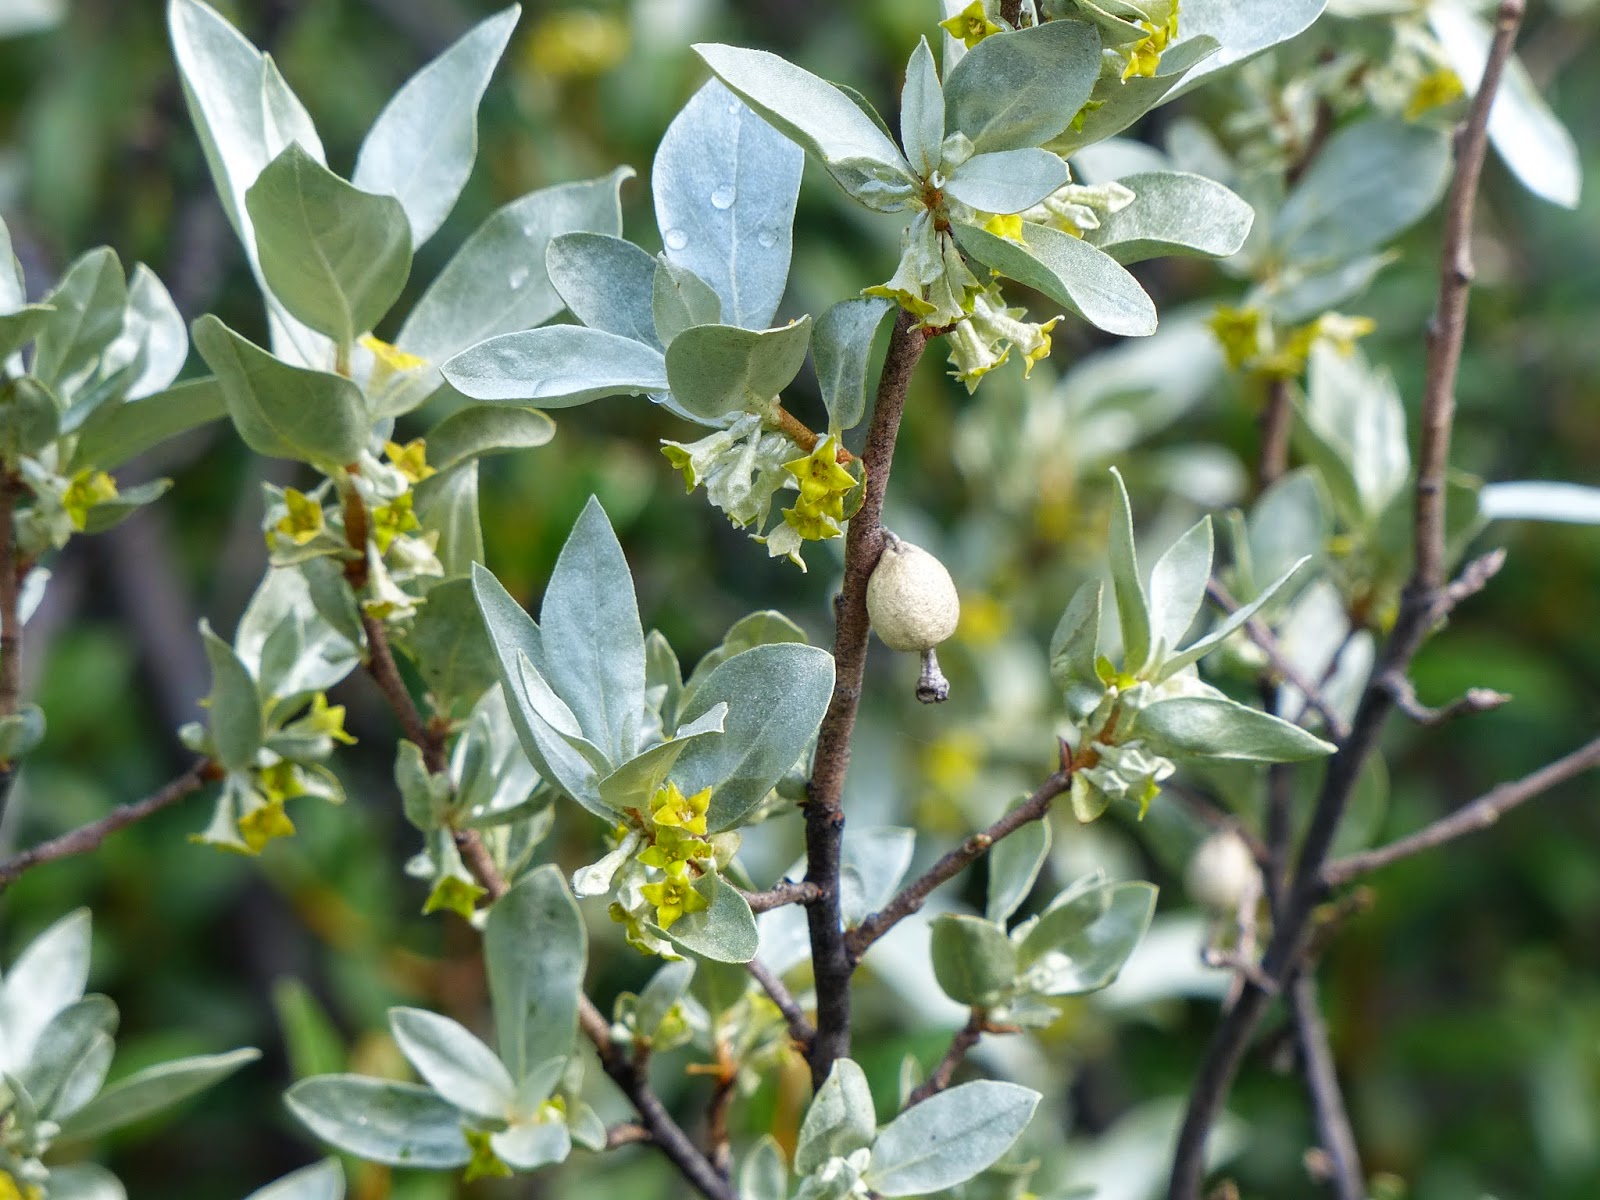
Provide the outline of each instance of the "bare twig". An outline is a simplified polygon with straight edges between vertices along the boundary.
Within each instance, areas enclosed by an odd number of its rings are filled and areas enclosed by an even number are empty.
[[[1289,447],[1293,416],[1290,384],[1287,379],[1275,376],[1268,381],[1266,399],[1259,420],[1261,439],[1255,480],[1257,492],[1263,492],[1285,473],[1288,463]]]
[[[869,947],[902,920],[920,910],[930,894],[941,885],[954,877],[988,851],[994,844],[1028,824],[1045,817],[1053,800],[1070,786],[1071,770],[1063,769],[1054,774],[1022,803],[1008,812],[984,831],[974,834],[941,858],[921,876],[905,887],[882,909],[870,915],[846,936],[845,942],[852,961],[858,961]]]
[[[22,638],[20,605],[21,573],[20,553],[15,541],[15,515],[23,486],[20,476],[0,465],[0,719],[14,715],[19,711],[22,681]],[[3,811],[15,773],[14,763],[0,763],[0,811]]]
[[[1463,836],[1490,828],[1507,812],[1570,779],[1600,767],[1600,737],[1581,748],[1517,780],[1502,784],[1415,833],[1384,846],[1333,861],[1323,869],[1322,878],[1328,886],[1336,886],[1410,856],[1445,844]]]
[[[819,890],[807,909],[817,1003],[817,1033],[810,1058],[814,1086],[821,1086],[836,1059],[848,1053],[850,1040],[850,982],[854,964],[842,933],[839,883],[844,819],[842,796],[863,680],[870,628],[865,603],[866,585],[882,551],[881,515],[900,424],[912,375],[928,340],[912,315],[902,310],[894,324],[863,454],[865,485],[862,507],[848,523],[843,584],[835,602],[837,627],[833,651],[836,679],[830,703],[820,728],[805,805],[807,862],[806,881]]]
[[[1252,617],[1244,623],[1243,630],[1254,644],[1265,654],[1274,674],[1299,690],[1306,699],[1307,706],[1321,716],[1332,739],[1341,743],[1349,734],[1349,725],[1323,698],[1319,687],[1288,661],[1271,630],[1259,619]],[[1207,598],[1230,615],[1242,606],[1219,581],[1213,580],[1207,584]]]
[[[650,1143],[654,1140],[648,1129],[638,1123],[628,1122],[611,1127],[607,1132],[606,1149],[615,1149],[623,1146]]]
[[[774,406],[773,422],[778,430],[786,435],[808,454],[814,451],[823,436],[812,430],[780,404]],[[856,456],[840,444],[837,449],[835,456],[837,463],[846,464],[857,461]]]
[[[753,912],[757,914],[793,904],[809,904],[820,898],[821,890],[817,885],[804,881],[782,880],[767,890],[760,892],[741,892]]]
[[[973,1008],[966,1024],[953,1035],[951,1042],[940,1062],[926,1080],[910,1093],[906,1103],[906,1109],[912,1107],[948,1088],[955,1072],[972,1048],[976,1046],[987,1027],[985,1015],[981,1009]]]
[[[762,988],[784,1016],[791,1038],[803,1052],[809,1048],[815,1036],[816,1031],[796,999],[775,972],[770,969],[758,959],[751,959],[746,965],[751,976]]]
[[[1442,620],[1461,603],[1484,589],[1504,566],[1507,555],[1505,548],[1496,548],[1471,561],[1451,583],[1444,587],[1438,598],[1433,615],[1435,621]]]
[[[733,1158],[728,1118],[731,1105],[736,1093],[738,1074],[737,1064],[726,1058],[726,1048],[719,1046],[719,1060],[712,1093],[707,1108],[707,1156],[717,1173],[725,1179],[730,1178]]]
[[[1436,727],[1464,715],[1491,711],[1509,702],[1513,698],[1508,694],[1485,688],[1471,688],[1457,699],[1442,707],[1431,707],[1421,702],[1410,679],[1402,674],[1391,672],[1381,677],[1380,683],[1390,690],[1396,705],[1402,713],[1422,725]]]
[[[424,762],[431,774],[446,770],[445,738],[425,721],[398,671],[383,622],[364,612],[361,619],[368,641],[367,671],[380,688],[408,740],[414,742],[423,753]]]
[[[160,790],[141,800],[120,806],[102,818],[38,845],[0,864],[0,890],[4,890],[26,871],[38,865],[93,851],[111,834],[176,804],[208,783],[221,778],[221,770],[208,759],[202,759]]]
[[[1437,620],[1444,581],[1444,488],[1454,404],[1454,389],[1464,335],[1468,289],[1472,275],[1469,241],[1479,179],[1486,150],[1488,115],[1523,16],[1523,0],[1502,0],[1483,78],[1466,119],[1456,138],[1456,162],[1449,195],[1437,310],[1428,332],[1428,361],[1416,490],[1415,567],[1373,679],[1366,688],[1347,737],[1329,763],[1308,830],[1299,853],[1292,889],[1262,961],[1263,970],[1275,980],[1290,978],[1304,949],[1312,913],[1324,892],[1323,867],[1355,786],[1394,706],[1393,696],[1377,681],[1385,672],[1405,671]],[[1201,1194],[1205,1171],[1205,1145],[1270,997],[1264,989],[1251,985],[1221,1020],[1196,1075],[1175,1150],[1167,1200],[1193,1200]]]
[[[1309,971],[1302,969],[1289,988],[1289,1006],[1329,1178],[1338,1200],[1366,1200],[1367,1194],[1358,1149],[1339,1083],[1328,1032],[1319,1003],[1315,979]]]

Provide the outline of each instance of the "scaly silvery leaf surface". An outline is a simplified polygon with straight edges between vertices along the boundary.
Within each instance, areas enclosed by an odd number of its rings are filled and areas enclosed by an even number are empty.
[[[246,1200],[344,1200],[345,1184],[343,1172],[337,1160],[329,1159],[294,1172],[271,1184],[252,1193]]]
[[[1031,1119],[1041,1096],[1030,1089],[1006,1082],[980,1081],[960,1085],[938,1094],[903,1112],[878,1134],[864,1181],[874,1192],[890,1197],[927,1195],[963,1183],[990,1167],[1017,1141]]]

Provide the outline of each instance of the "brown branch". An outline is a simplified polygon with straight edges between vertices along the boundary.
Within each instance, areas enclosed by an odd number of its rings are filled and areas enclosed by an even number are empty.
[[[223,777],[220,769],[208,759],[202,759],[160,790],[141,800],[120,806],[102,818],[38,845],[0,864],[0,892],[8,887],[27,870],[42,864],[94,851],[111,834],[176,804],[205,785]]]
[[[397,719],[406,738],[416,744],[422,752],[425,765],[431,774],[446,771],[445,738],[441,731],[429,728],[399,673],[383,622],[363,611],[361,620],[368,642],[366,669],[380,689]]]
[[[1268,381],[1266,400],[1259,418],[1261,440],[1255,482],[1258,493],[1265,491],[1284,474],[1288,466],[1290,435],[1294,416],[1290,382],[1284,378],[1275,376]]]
[[[812,430],[780,404],[774,406],[773,422],[777,429],[799,445],[808,454],[814,451],[822,436]],[[835,457],[837,462],[846,464],[857,461],[857,457],[841,444],[837,449]]]
[[[757,959],[752,959],[746,965],[748,972],[778,1008],[785,1019],[791,1038],[803,1052],[808,1051],[815,1037],[815,1029],[792,994],[775,972]]]
[[[862,507],[848,523],[843,584],[835,602],[837,627],[833,651],[836,675],[833,693],[820,729],[805,801],[807,868],[806,881],[820,890],[807,909],[817,1003],[817,1033],[810,1058],[814,1086],[820,1087],[836,1059],[850,1052],[850,983],[854,962],[845,945],[840,904],[841,845],[844,822],[842,795],[863,681],[870,629],[865,602],[866,584],[882,550],[881,516],[900,424],[913,372],[928,341],[912,315],[902,310],[893,328],[863,453],[865,484]]]
[[[0,464],[0,719],[16,715],[20,708],[22,681],[22,627],[20,601],[22,568],[15,536],[15,514],[24,487],[20,476]],[[0,765],[0,812],[4,808],[16,770],[15,764],[3,761]]]
[[[1379,682],[1390,691],[1396,705],[1402,713],[1418,723],[1430,727],[1437,727],[1461,716],[1495,710],[1508,702],[1513,698],[1508,694],[1485,688],[1472,688],[1452,702],[1440,707],[1431,707],[1421,702],[1410,679],[1402,674],[1392,672],[1382,676]]]
[[[1327,1175],[1339,1200],[1366,1200],[1367,1194],[1358,1148],[1339,1082],[1327,1028],[1318,999],[1316,981],[1309,971],[1302,970],[1291,985],[1288,994],[1291,1017],[1302,1060],[1306,1084],[1312,1103]]]
[[[987,1027],[985,1015],[981,1009],[973,1008],[966,1024],[954,1034],[950,1044],[941,1060],[929,1077],[909,1095],[905,1108],[911,1108],[948,1088],[956,1070],[971,1050],[976,1046]]]
[[[846,946],[852,961],[858,961],[869,947],[902,920],[920,910],[930,894],[941,885],[954,877],[988,851],[994,844],[1028,824],[1046,817],[1053,800],[1070,786],[1071,770],[1063,769],[1055,773],[1024,802],[1008,812],[986,830],[972,835],[940,859],[921,876],[903,889],[882,909],[872,914],[845,937]]]
[[[1323,867],[1356,784],[1394,706],[1394,697],[1378,680],[1392,670],[1403,674],[1435,623],[1444,589],[1444,487],[1454,406],[1454,388],[1464,336],[1468,287],[1472,276],[1469,241],[1479,179],[1485,154],[1489,112],[1522,18],[1523,0],[1502,0],[1482,82],[1456,141],[1456,161],[1448,199],[1438,307],[1428,333],[1428,359],[1416,490],[1415,565],[1377,669],[1364,693],[1349,732],[1330,761],[1298,859],[1292,888],[1261,965],[1271,979],[1288,980],[1304,950],[1312,914],[1325,890]],[[1205,1176],[1205,1147],[1253,1035],[1270,1001],[1267,991],[1247,986],[1216,1029],[1194,1082],[1175,1149],[1167,1200],[1197,1200]]]
[[[821,897],[821,890],[817,885],[804,881],[782,880],[771,888],[761,892],[740,891],[754,913],[758,914],[778,908],[794,904],[811,904]]]
[[[1253,617],[1244,622],[1243,630],[1250,639],[1266,656],[1274,674],[1299,690],[1306,699],[1307,707],[1321,716],[1332,739],[1341,743],[1350,733],[1349,725],[1327,702],[1314,682],[1287,660],[1273,632],[1259,618]],[[1213,579],[1207,584],[1207,596],[1215,604],[1230,615],[1242,607],[1223,584]]]
[[[714,1169],[725,1180],[730,1177],[733,1157],[728,1118],[732,1102],[735,1098],[738,1075],[738,1064],[728,1059],[719,1064],[712,1093],[707,1108],[707,1155]],[[719,1058],[726,1058],[726,1048],[719,1046]]]
[[[1583,747],[1517,780],[1504,783],[1412,834],[1387,845],[1332,861],[1323,869],[1322,878],[1327,886],[1337,886],[1408,857],[1491,827],[1507,812],[1572,778],[1600,767],[1600,737]]]
[[[1014,29],[1018,27],[1021,14],[1022,0],[1001,0],[999,13],[1001,21],[1007,26]]]
[[[645,1144],[653,1142],[653,1138],[648,1129],[638,1123],[628,1122],[611,1127],[607,1132],[606,1149],[613,1149],[629,1145]]]

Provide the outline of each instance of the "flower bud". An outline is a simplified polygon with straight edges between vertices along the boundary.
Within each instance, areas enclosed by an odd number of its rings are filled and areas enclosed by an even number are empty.
[[[1230,829],[1215,833],[1202,842],[1189,862],[1184,879],[1186,889],[1194,900],[1216,912],[1236,912],[1258,891],[1260,884],[1258,868],[1249,846],[1236,831]]]

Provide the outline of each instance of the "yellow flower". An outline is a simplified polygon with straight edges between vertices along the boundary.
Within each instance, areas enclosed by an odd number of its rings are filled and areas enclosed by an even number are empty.
[[[903,287],[895,287],[885,284],[872,286],[863,290],[862,296],[889,299],[919,318],[927,317],[937,311],[937,306],[915,293]]]
[[[440,910],[455,912],[465,920],[470,920],[473,915],[477,901],[487,894],[485,889],[456,875],[444,875],[436,882],[424,904],[423,910],[424,916]]]
[[[1220,305],[1207,323],[1223,349],[1230,367],[1238,370],[1261,354],[1263,314],[1256,308],[1236,309]]]
[[[464,1129],[463,1134],[471,1150],[471,1157],[463,1176],[465,1183],[481,1178],[510,1178],[513,1174],[511,1168],[498,1157],[491,1145],[491,1135],[488,1131]]]
[[[1429,111],[1449,104],[1466,94],[1460,77],[1448,67],[1440,67],[1421,78],[1417,83],[1404,111],[1405,119],[1414,121]]]
[[[989,19],[982,0],[973,0],[968,6],[955,16],[939,23],[941,28],[960,41],[970,50],[987,37],[1002,32],[1002,27]]]
[[[352,745],[358,741],[344,729],[346,706],[330,706],[325,692],[318,692],[313,696],[310,709],[296,724],[309,733],[326,735],[343,744]]]
[[[23,1184],[19,1184],[11,1174],[0,1170],[0,1200],[42,1200],[43,1192],[36,1186]]]
[[[842,531],[838,524],[826,516],[807,512],[798,506],[783,510],[783,518],[786,524],[795,530],[803,540],[810,541],[830,540],[841,535]]]
[[[257,781],[270,803],[277,803],[281,806],[282,802],[303,794],[304,790],[300,784],[296,767],[292,762],[280,761],[272,766],[260,769],[256,774]]]
[[[359,339],[359,344],[373,354],[383,375],[413,371],[427,365],[427,360],[404,351],[367,333]]]
[[[115,500],[118,495],[116,483],[108,473],[86,468],[73,476],[62,497],[62,505],[75,528],[81,531],[86,527],[89,510],[98,505]]]
[[[1019,214],[993,215],[981,227],[988,232],[1014,242],[1021,242],[1023,238],[1023,217]]]
[[[413,496],[408,491],[386,505],[372,510],[371,517],[372,536],[380,552],[386,552],[396,536],[419,529],[420,524],[413,510]]]
[[[1328,341],[1342,354],[1348,356],[1354,352],[1356,340],[1369,335],[1376,330],[1376,323],[1371,317],[1354,316],[1333,312],[1321,314],[1312,324],[1315,338]]]
[[[284,501],[288,513],[274,525],[274,532],[295,544],[303,546],[318,536],[324,529],[324,516],[321,504],[293,487],[284,492]]]
[[[1077,112],[1070,123],[1070,128],[1075,132],[1083,132],[1087,118],[1105,104],[1105,100],[1089,100]]]
[[[1158,69],[1161,54],[1178,35],[1178,4],[1174,3],[1167,20],[1159,25],[1144,21],[1138,22],[1148,35],[1134,44],[1129,51],[1129,60],[1122,76],[1123,82],[1135,76],[1153,77]]]
[[[844,520],[844,500],[857,485],[855,477],[837,461],[837,439],[831,435],[820,440],[810,454],[784,463],[784,468],[798,482],[800,498],[794,507],[784,511],[784,520],[806,540],[824,540],[839,536],[842,531],[837,522]]]
[[[712,859],[714,853],[711,843],[703,839],[662,824],[657,830],[655,842],[638,855],[638,861],[647,866],[668,870],[675,864]],[[698,819],[703,827],[704,821],[703,815]]]
[[[545,16],[532,30],[527,45],[528,60],[539,73],[555,78],[575,78],[600,75],[623,61],[631,48],[628,26],[616,15],[574,9]]]
[[[250,853],[257,854],[274,839],[294,836],[295,828],[285,811],[283,799],[268,801],[240,818],[238,823],[239,831]]]
[[[651,817],[656,825],[674,828],[689,834],[704,835],[707,831],[707,816],[712,788],[708,787],[686,798],[675,783],[669,782],[655,793],[651,803]]]
[[[418,483],[436,474],[436,469],[426,463],[426,444],[425,439],[418,438],[402,446],[392,441],[385,442],[385,451],[392,465],[412,484]]]
[[[686,866],[679,862],[668,868],[666,878],[659,882],[643,885],[640,889],[641,895],[656,908],[656,923],[665,931],[683,916],[708,909],[710,904],[694,887]]]

